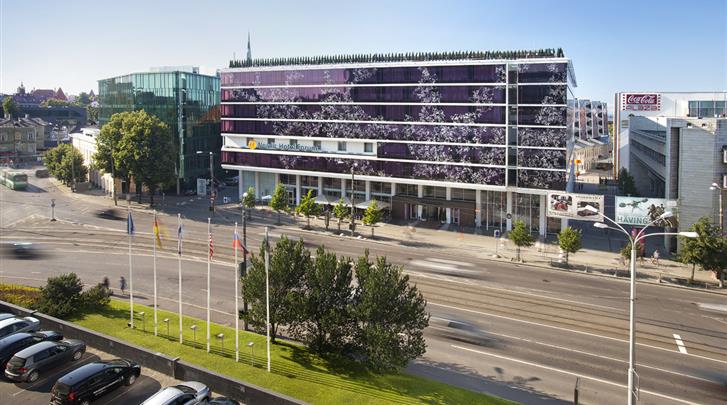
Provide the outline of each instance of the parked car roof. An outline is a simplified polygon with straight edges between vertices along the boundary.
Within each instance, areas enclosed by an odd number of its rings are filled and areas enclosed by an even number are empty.
[[[16,357],[27,359],[28,357],[32,356],[41,351],[52,347],[56,346],[57,342],[44,341],[36,344],[24,349],[21,351],[15,354],[15,358]]]
[[[163,404],[167,402],[184,394],[185,393],[178,388],[174,387],[165,387],[152,396],[145,400],[142,404],[152,405],[153,404]]]
[[[15,316],[14,314],[10,313],[0,313],[0,320],[8,319],[10,318],[14,318]]]
[[[77,382],[85,379],[92,375],[97,373],[107,367],[103,362],[94,362],[82,366],[61,377],[58,381],[59,382],[69,386],[73,386]]]

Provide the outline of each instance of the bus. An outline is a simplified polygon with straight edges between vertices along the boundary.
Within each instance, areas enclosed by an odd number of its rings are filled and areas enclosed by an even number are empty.
[[[6,170],[0,170],[0,183],[13,190],[23,190],[27,188],[27,175],[23,173],[9,170],[5,169]]]

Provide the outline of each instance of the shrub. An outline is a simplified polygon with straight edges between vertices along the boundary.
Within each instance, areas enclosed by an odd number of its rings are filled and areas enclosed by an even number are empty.
[[[101,309],[105,307],[109,304],[110,300],[109,295],[109,290],[100,283],[95,286],[81,293],[81,301],[83,306],[85,310],[91,311],[95,311]]]
[[[62,318],[67,316],[79,309],[81,302],[82,283],[75,273],[70,273],[48,278],[46,286],[41,288],[40,298],[36,307],[37,310],[51,316]]]

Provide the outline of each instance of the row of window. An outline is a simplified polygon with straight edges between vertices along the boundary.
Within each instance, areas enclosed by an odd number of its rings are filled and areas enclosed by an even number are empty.
[[[662,165],[665,165],[666,160],[665,155],[661,154],[646,146],[639,142],[632,139],[630,142],[633,147],[638,150],[643,154],[648,157]]]
[[[688,104],[690,117],[727,117],[727,101],[716,101],[708,100],[704,101],[700,100],[701,101],[689,101]]]

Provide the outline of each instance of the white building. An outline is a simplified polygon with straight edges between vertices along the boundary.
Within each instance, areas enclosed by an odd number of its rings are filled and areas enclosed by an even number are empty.
[[[113,184],[113,180],[110,174],[101,172],[97,170],[92,169],[93,157],[97,149],[96,139],[100,131],[98,127],[86,127],[81,129],[82,132],[70,134],[72,145],[75,149],[79,150],[83,156],[84,160],[84,165],[88,167],[88,181],[94,186],[100,188],[111,195]]]

